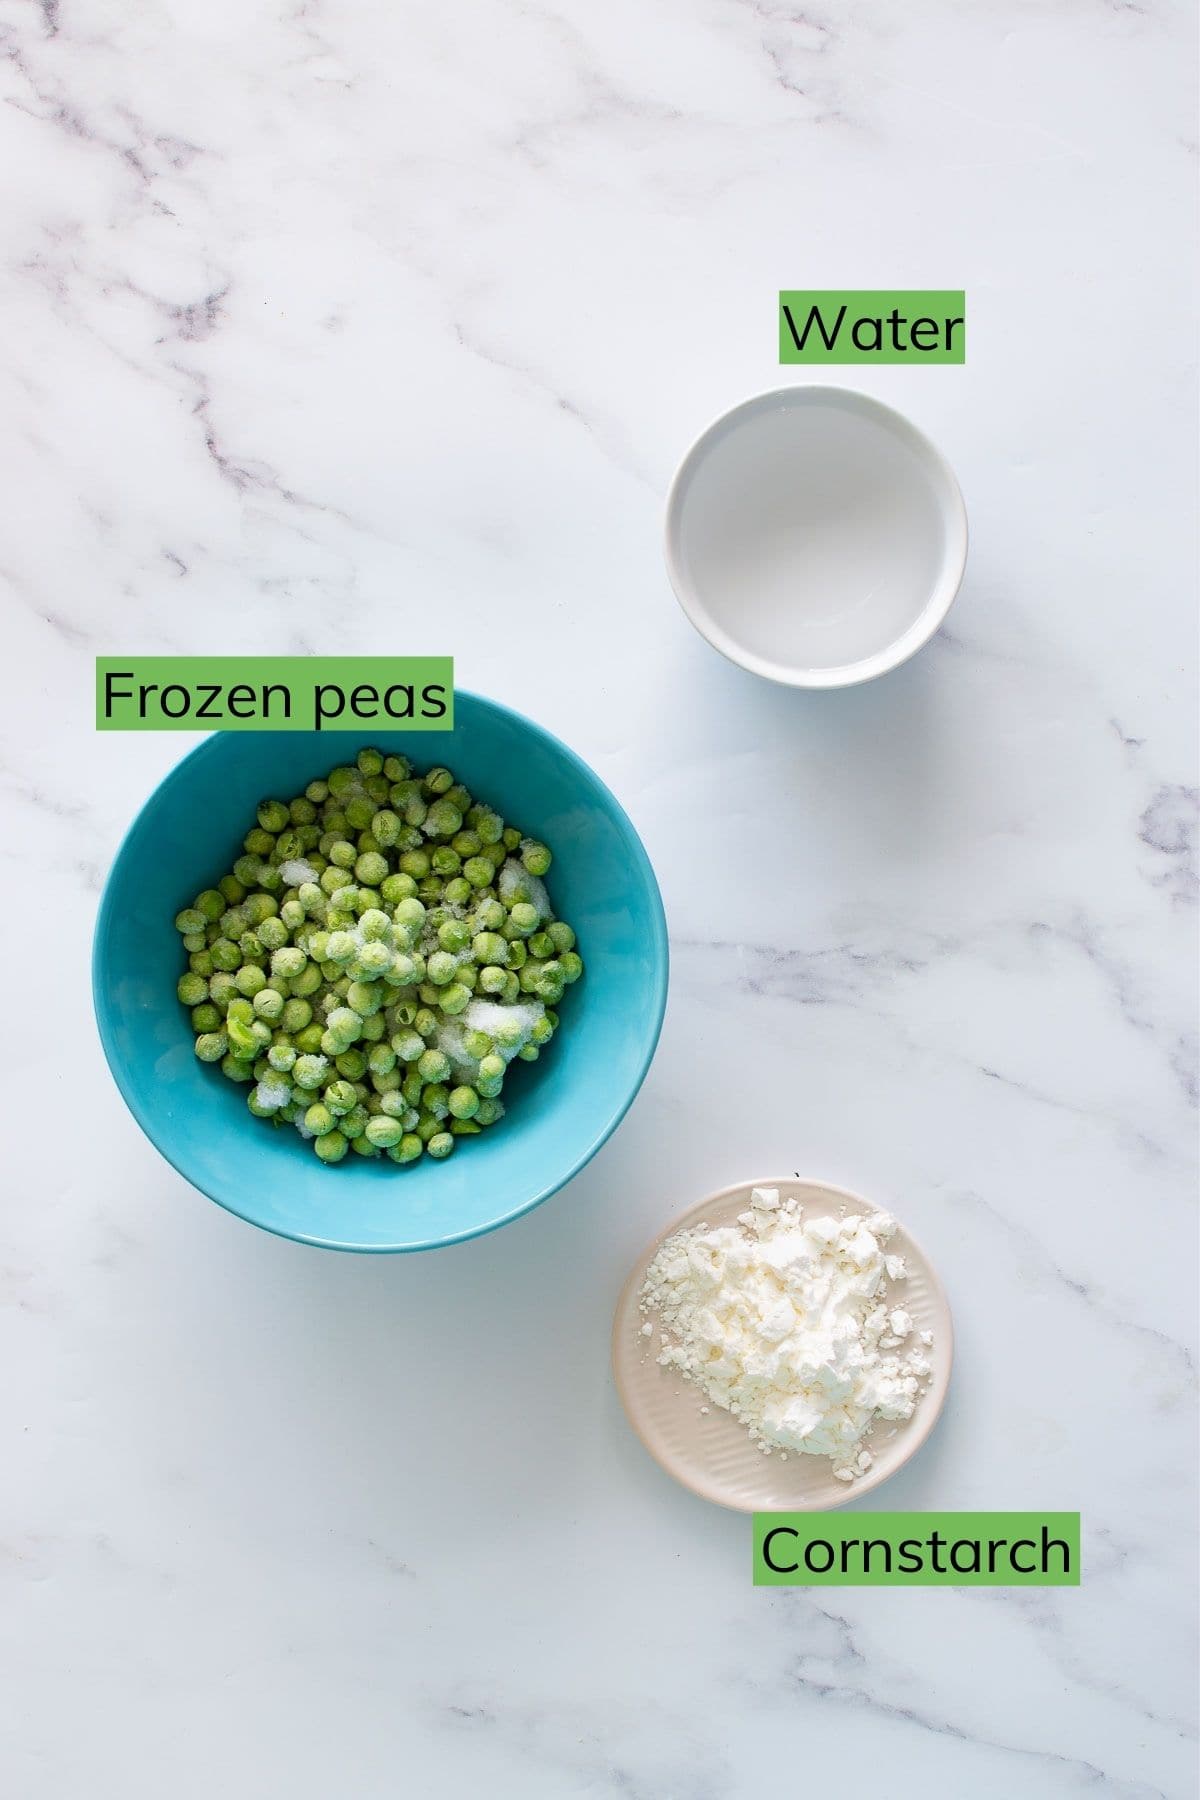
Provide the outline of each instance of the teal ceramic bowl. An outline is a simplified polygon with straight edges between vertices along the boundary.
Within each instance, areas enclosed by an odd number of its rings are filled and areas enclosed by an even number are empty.
[[[448,1245],[494,1230],[548,1199],[588,1162],[619,1124],[645,1077],[659,1037],[667,992],[668,948],[662,901],[648,858],[627,816],[604,784],[572,751],[540,727],[492,701],[458,692],[453,733],[221,733],[204,740],[164,779],[135,820],[110,871],[99,911],[93,954],[94,1002],[103,1048],[119,1089],[142,1130],[182,1176],[220,1205],[264,1229],[311,1245],[355,1251],[407,1251]],[[189,1021],[174,992],[185,961],[172,921],[175,913],[231,864],[262,796],[289,796],[367,743],[409,757],[418,768],[445,761],[471,790],[555,851],[548,884],[557,912],[575,926],[587,972],[563,997],[561,1028],[538,1063],[515,1065],[504,1090],[508,1114],[495,1128],[459,1143],[450,1159],[407,1167],[356,1158],[325,1168],[295,1133],[254,1119],[246,1110],[246,1091],[194,1057]]]

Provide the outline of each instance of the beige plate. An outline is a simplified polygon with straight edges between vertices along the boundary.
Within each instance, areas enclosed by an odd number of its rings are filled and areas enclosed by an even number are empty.
[[[777,1188],[784,1197],[801,1200],[805,1208],[868,1215],[881,1209],[841,1188],[813,1181],[775,1179],[741,1183],[720,1191],[682,1214],[660,1235],[637,1262],[621,1294],[614,1321],[613,1366],[617,1387],[630,1423],[648,1450],[668,1473],[702,1497],[742,1512],[824,1510],[864,1495],[897,1471],[928,1437],[943,1407],[950,1375],[953,1349],[951,1314],[941,1284],[923,1252],[901,1225],[887,1247],[905,1257],[909,1276],[890,1286],[891,1295],[911,1313],[915,1331],[931,1330],[934,1341],[928,1352],[933,1371],[928,1392],[919,1401],[912,1420],[901,1423],[881,1422],[865,1441],[875,1459],[870,1471],[852,1483],[836,1481],[828,1458],[799,1454],[764,1456],[735,1417],[712,1405],[706,1415],[699,1409],[708,1402],[698,1387],[655,1361],[659,1337],[645,1338],[639,1302],[648,1266],[661,1244],[678,1231],[704,1223],[713,1226],[731,1225],[748,1206],[752,1187]]]

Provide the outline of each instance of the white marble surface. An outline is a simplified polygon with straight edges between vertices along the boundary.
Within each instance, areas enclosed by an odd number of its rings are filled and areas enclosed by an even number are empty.
[[[462,0],[454,8],[349,0],[0,0],[4,682],[0,737],[8,895],[36,893],[36,954],[9,905],[4,1241],[1,1257],[0,1788],[15,1800],[384,1800],[757,1800],[760,1794],[1191,1797],[1194,1231],[1191,465],[1191,10],[1181,0],[789,5],[786,0]],[[660,1055],[625,1127],[569,1191],[501,1235],[431,1259],[339,1259],[258,1235],[187,1189],[140,1136],[109,1083],[91,1027],[85,964],[99,881],[130,814],[189,739],[93,736],[90,658],[115,650],[453,650],[462,683],[503,697],[569,738],[626,802],[659,869],[674,937],[674,987]],[[631,1256],[673,1210],[730,1179],[792,1169],[825,1175],[894,1204],[938,1259],[958,1311],[959,1363],[949,1411],[929,1448],[885,1493],[895,1507],[1081,1507],[1087,1572],[1080,1592],[752,1592],[746,1523],[675,1490],[626,1431],[606,1371],[608,1316]],[[912,665],[868,690],[813,696],[769,689],[725,664],[690,631],[669,595],[658,550],[662,493],[677,454],[715,409],[776,382],[774,291],[801,284],[967,288],[969,365],[862,376],[931,433],[959,470],[973,525],[969,578],[946,632]]]

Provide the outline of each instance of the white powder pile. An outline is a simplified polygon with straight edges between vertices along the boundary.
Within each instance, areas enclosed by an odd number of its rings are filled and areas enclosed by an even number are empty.
[[[876,1420],[905,1420],[912,1415],[932,1367],[923,1349],[933,1340],[927,1332],[914,1344],[910,1313],[889,1297],[889,1283],[906,1279],[904,1260],[884,1249],[897,1228],[888,1214],[805,1217],[799,1201],[782,1200],[775,1189],[753,1189],[749,1208],[732,1227],[690,1229],[667,1239],[650,1264],[641,1298],[642,1312],[657,1315],[661,1327],[658,1363],[677,1369],[714,1403],[739,1418],[765,1453],[778,1449],[828,1457],[836,1478],[849,1483],[872,1466],[864,1440]],[[641,1331],[650,1338],[655,1328],[648,1318]]]

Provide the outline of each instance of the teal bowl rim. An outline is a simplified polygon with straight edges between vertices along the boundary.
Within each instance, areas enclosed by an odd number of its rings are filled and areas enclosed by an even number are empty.
[[[566,1186],[590,1162],[619,1126],[641,1089],[658,1046],[665,1015],[669,981],[669,944],[665,912],[657,877],[635,826],[609,787],[579,755],[553,733],[521,713],[487,697],[456,688],[456,696],[505,716],[539,735],[605,795],[633,859],[645,879],[650,898],[656,972],[652,1028],[639,1069],[627,1096],[571,1167],[513,1211],[470,1230],[423,1242],[387,1245],[342,1242],[269,1225],[198,1183],[159,1143],[148,1110],[142,1106],[123,1078],[107,1019],[106,985],[100,967],[100,952],[113,902],[112,894],[115,870],[137,841],[147,809],[156,798],[179,780],[185,768],[211,755],[216,742],[227,734],[212,732],[189,751],[151,790],[123,835],[110,864],[104,884],[93,934],[91,973],[93,1008],[105,1061],[126,1106],[155,1150],[189,1185],[229,1213],[270,1234],[316,1248],[359,1254],[410,1254],[443,1248],[487,1235],[528,1214]]]

